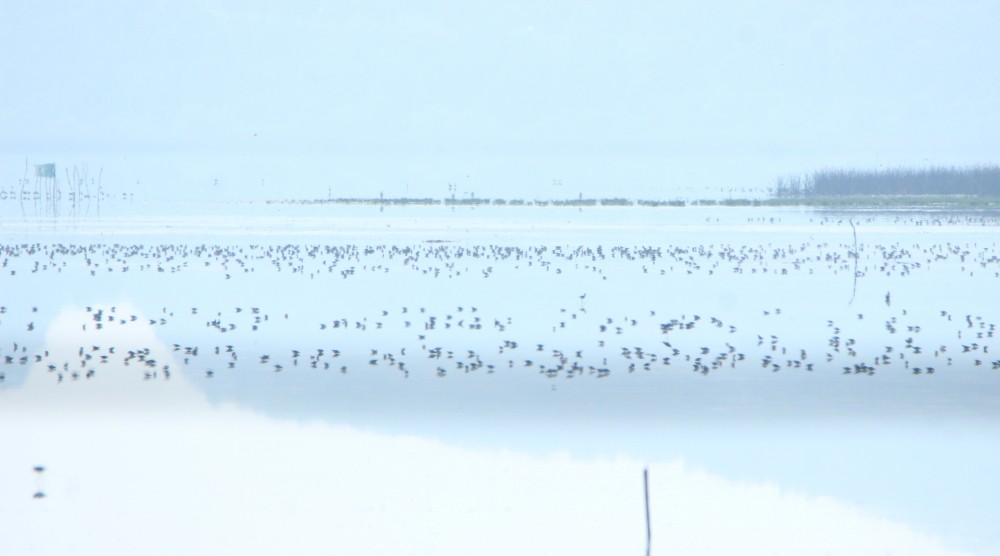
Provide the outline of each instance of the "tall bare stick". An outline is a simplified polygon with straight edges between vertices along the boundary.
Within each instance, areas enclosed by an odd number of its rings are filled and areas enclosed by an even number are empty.
[[[644,481],[645,503],[645,509],[647,532],[647,545],[646,556],[650,556],[651,552],[651,530],[650,515],[649,492],[648,467],[644,469]]]
[[[853,304],[855,298],[856,292],[858,273],[858,261],[859,255],[858,251],[856,229],[852,219],[848,219],[852,228],[854,245],[853,249],[854,263],[854,274],[853,281],[852,296],[849,305]]]

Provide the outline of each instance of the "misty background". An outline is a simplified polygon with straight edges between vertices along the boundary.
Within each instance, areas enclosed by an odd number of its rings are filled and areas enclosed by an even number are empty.
[[[71,166],[86,164],[107,191],[135,193],[136,199],[229,199],[320,198],[329,196],[563,198],[609,195],[645,198],[753,197],[765,195],[777,178],[827,168],[881,168],[995,164],[1000,160],[999,74],[989,68],[1000,47],[1000,3],[982,2],[727,2],[360,2],[58,2],[5,0],[0,7],[0,168],[3,189],[13,189],[29,164],[58,163],[60,181]]]

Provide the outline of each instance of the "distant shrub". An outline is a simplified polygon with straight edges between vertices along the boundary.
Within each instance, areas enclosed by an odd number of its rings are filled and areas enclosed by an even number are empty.
[[[635,203],[640,206],[649,207],[659,207],[663,206],[678,207],[683,207],[687,205],[686,201],[682,200],[639,200]]]
[[[574,207],[593,206],[597,205],[597,199],[569,199],[567,200],[552,200],[551,203],[554,206],[569,206]]]

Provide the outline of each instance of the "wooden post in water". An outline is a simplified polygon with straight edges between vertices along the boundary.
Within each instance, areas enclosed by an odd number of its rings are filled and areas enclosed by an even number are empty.
[[[849,219],[849,222],[852,228],[853,238],[854,273],[852,292],[852,296],[849,305],[851,305],[855,299],[858,274],[857,268],[858,266],[858,260],[859,256],[857,244],[856,229],[853,223],[853,219]]]
[[[647,544],[646,556],[650,556],[651,552],[651,530],[650,517],[649,494],[648,467],[644,469],[644,481],[645,503],[645,509],[647,532],[646,538]]]

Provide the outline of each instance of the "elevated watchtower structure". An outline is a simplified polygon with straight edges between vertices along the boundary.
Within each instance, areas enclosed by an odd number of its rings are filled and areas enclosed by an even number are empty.
[[[35,165],[34,196],[36,200],[44,199],[47,201],[56,201],[59,193],[57,180],[56,167],[56,163],[48,163]]]

